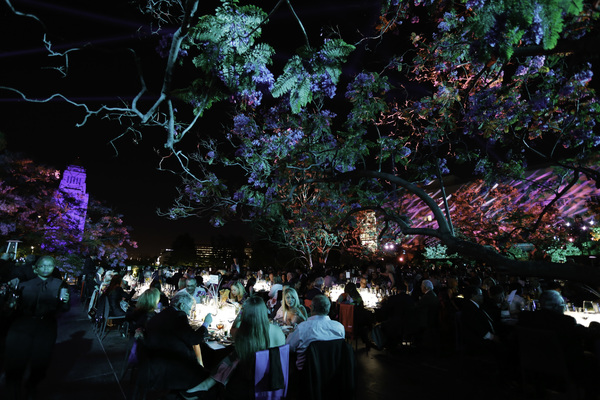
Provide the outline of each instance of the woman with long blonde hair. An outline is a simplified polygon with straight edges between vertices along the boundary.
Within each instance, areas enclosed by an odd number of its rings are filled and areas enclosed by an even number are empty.
[[[307,320],[308,316],[306,310],[302,304],[300,304],[299,298],[297,292],[293,287],[285,286],[283,290],[283,294],[281,304],[281,306],[277,312],[274,319],[284,325],[293,325]]]

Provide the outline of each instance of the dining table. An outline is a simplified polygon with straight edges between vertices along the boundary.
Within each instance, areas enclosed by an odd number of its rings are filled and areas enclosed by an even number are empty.
[[[564,314],[575,318],[576,322],[581,325],[587,327],[593,322],[600,323],[600,313],[589,312],[579,311],[565,311]]]

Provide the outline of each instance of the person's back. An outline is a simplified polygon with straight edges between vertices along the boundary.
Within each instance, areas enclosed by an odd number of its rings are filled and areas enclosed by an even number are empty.
[[[574,376],[581,372],[584,354],[583,347],[583,341],[585,337],[585,328],[577,324],[575,318],[563,314],[562,309],[564,305],[561,300],[560,296],[557,292],[547,291],[540,296],[540,303],[541,309],[537,311],[524,311],[519,314],[518,326],[523,327],[545,330],[555,332],[565,357],[569,369]]]
[[[328,316],[331,304],[328,298],[323,295],[318,295],[313,298],[311,307],[312,309],[311,315],[308,320],[298,324],[294,332],[289,335],[286,341],[290,346],[290,350],[297,353],[297,360],[296,364],[298,369],[302,369],[305,357],[305,352],[311,342],[318,341],[325,341],[345,338],[345,328],[340,322],[331,320]]]

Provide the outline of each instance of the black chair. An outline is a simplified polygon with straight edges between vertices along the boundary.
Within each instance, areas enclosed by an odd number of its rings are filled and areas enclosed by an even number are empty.
[[[570,375],[564,353],[556,333],[549,330],[529,328],[517,326],[516,328],[519,351],[519,360],[523,387],[526,392],[532,391],[546,398],[578,399],[582,397],[583,390]]]
[[[110,329],[107,329],[109,322],[117,321],[119,329],[124,332],[124,336],[128,337],[128,323],[125,315],[121,316],[110,316],[110,308],[108,296],[102,294],[98,300],[98,304],[94,324],[94,331],[102,342],[107,335]]]
[[[343,339],[328,341],[317,341],[310,344],[305,353],[306,359],[300,374],[300,381],[299,390],[301,399],[318,400],[350,400],[355,398],[356,379],[355,374],[355,358],[352,346]]]

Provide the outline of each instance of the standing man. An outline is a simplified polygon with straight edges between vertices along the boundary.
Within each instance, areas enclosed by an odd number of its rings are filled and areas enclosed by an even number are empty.
[[[69,294],[68,287],[65,282],[52,276],[55,268],[55,260],[49,256],[42,256],[37,261],[34,267],[36,277],[28,281],[20,283],[18,287],[19,300],[16,306],[16,317],[9,329],[6,340],[5,368],[8,399],[16,399],[21,398],[21,390],[26,389],[26,399],[35,399],[37,386],[44,377],[51,360],[52,351],[57,337],[57,325],[56,316],[58,312],[69,310]],[[29,379],[23,383],[25,372],[29,365],[30,369]]]
[[[234,275],[239,275],[241,272],[241,268],[237,257],[234,257],[233,259],[233,263],[230,268],[231,272],[233,272]]]

